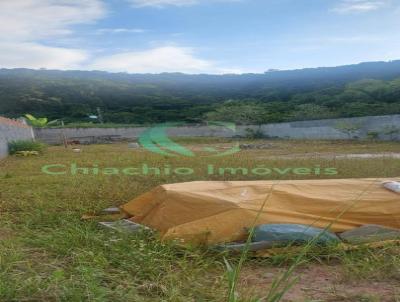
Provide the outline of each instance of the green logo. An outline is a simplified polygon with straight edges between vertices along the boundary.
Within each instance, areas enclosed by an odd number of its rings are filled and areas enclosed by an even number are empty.
[[[166,156],[175,157],[180,156],[191,157],[195,157],[197,156],[195,152],[184,146],[175,142],[168,137],[167,130],[171,128],[182,126],[185,124],[183,123],[164,123],[166,124],[161,124],[146,130],[139,136],[139,142],[142,147],[151,152]],[[240,151],[239,143],[237,143],[227,150],[219,150],[213,147],[207,147],[200,150],[207,154],[204,156],[210,156],[215,157],[229,155],[236,153]],[[236,131],[236,125],[232,123],[220,122],[210,122],[207,126],[214,130],[218,130],[219,127],[234,132]]]

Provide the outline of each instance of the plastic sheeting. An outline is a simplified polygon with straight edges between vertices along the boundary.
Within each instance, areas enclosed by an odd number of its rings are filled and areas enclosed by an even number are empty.
[[[394,228],[400,228],[400,194],[385,189],[381,184],[386,181],[399,181],[399,179],[332,179],[326,180],[266,181],[253,181],[213,182],[203,181],[162,185],[138,197],[121,207],[124,212],[133,221],[160,231],[163,240],[176,239],[186,242],[205,244],[213,244],[243,240],[247,234],[246,229],[255,224],[297,224],[325,228],[330,225],[330,230],[334,232],[341,232],[368,224],[374,224]],[[261,212],[257,221],[255,219],[259,211]]]
[[[259,242],[264,241],[282,243],[283,245],[294,244],[302,244],[306,243],[311,242],[318,245],[326,245],[338,243],[340,242],[339,238],[334,234],[326,230],[308,226],[295,224],[263,224],[265,225],[260,225],[255,228],[253,242]]]

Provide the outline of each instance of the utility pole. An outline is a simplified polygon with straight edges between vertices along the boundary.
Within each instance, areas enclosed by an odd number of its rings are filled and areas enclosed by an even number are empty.
[[[68,148],[68,143],[67,138],[65,134],[64,126],[64,122],[65,121],[61,120],[61,124],[62,128],[61,133],[62,131],[62,137],[63,143],[65,148]]]
[[[97,107],[97,109],[98,119],[101,124],[105,123],[104,122],[102,114],[100,107]]]

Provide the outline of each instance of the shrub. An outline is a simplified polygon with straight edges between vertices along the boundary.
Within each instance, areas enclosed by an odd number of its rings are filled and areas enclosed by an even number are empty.
[[[380,134],[379,132],[375,131],[369,131],[367,134],[367,139],[374,140],[378,139]]]
[[[259,139],[264,138],[264,135],[261,129],[255,129],[257,130],[250,128],[246,128],[245,131],[246,131],[245,138],[250,139]]]
[[[363,125],[359,123],[354,124],[347,122],[338,122],[335,127],[335,129],[347,135],[349,139],[356,139],[358,138],[357,134],[362,127]]]
[[[15,141],[9,142],[9,152],[11,155],[15,154],[20,151],[34,151],[41,152],[45,149],[45,145],[39,142],[28,140],[17,140],[19,141]]]

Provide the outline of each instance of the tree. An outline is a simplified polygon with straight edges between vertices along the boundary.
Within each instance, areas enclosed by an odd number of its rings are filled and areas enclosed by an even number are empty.
[[[28,123],[32,126],[34,127],[38,127],[40,128],[48,126],[56,123],[59,120],[54,120],[50,122],[49,123],[47,118],[35,118],[33,115],[27,114],[24,116],[28,119]]]
[[[374,141],[378,139],[380,134],[378,131],[369,131],[367,134],[367,139]]]
[[[335,127],[335,129],[339,130],[340,132],[344,133],[349,137],[347,138],[352,139],[356,138],[356,135],[358,131],[362,128],[362,125],[358,123],[359,124],[355,124],[348,122],[338,122]]]
[[[233,122],[238,124],[247,125],[259,125],[263,123],[266,112],[265,108],[261,105],[257,104],[249,104],[236,102],[232,101],[229,101],[218,107],[215,111],[210,112],[206,114],[206,121],[220,121]]]
[[[227,120],[244,124],[272,123],[298,120],[321,119],[336,117],[348,117],[395,114],[400,114],[400,60],[395,62],[362,64],[361,65],[323,69],[271,72],[264,74],[223,75],[219,76],[205,75],[163,74],[154,75],[134,74],[117,74],[97,72],[4,69],[0,69],[0,115],[16,118],[28,112],[35,116],[46,117],[50,120],[61,119],[67,123],[84,123],[89,121],[88,115],[95,113],[97,107],[102,108],[105,122],[143,124],[181,121],[196,123],[209,112],[206,117],[215,120]],[[227,104],[223,101],[229,99],[235,99]]]
[[[311,104],[304,104],[297,106],[296,105],[296,109],[291,115],[291,119],[296,120],[312,120],[319,119],[332,118],[333,116],[329,109],[323,106],[317,105],[318,104],[313,104],[309,103]]]

